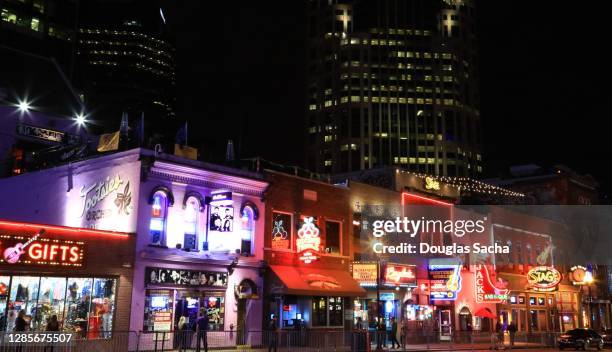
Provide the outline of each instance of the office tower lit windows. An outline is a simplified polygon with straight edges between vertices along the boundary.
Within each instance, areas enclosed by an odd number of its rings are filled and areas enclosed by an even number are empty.
[[[482,171],[481,138],[475,31],[473,4],[469,1],[397,0],[367,1],[313,0],[308,2],[309,30],[309,45],[307,101],[307,163],[309,168],[322,172],[337,173],[367,169],[385,165],[395,165],[412,171],[451,176],[478,176]]]

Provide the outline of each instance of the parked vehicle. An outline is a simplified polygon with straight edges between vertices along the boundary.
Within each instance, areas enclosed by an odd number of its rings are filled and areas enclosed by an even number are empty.
[[[607,346],[612,346],[612,329],[607,329],[602,332],[601,335],[604,341],[604,345]]]
[[[604,341],[601,335],[591,329],[574,329],[566,332],[559,337],[558,341],[558,345],[561,351],[565,348],[572,348],[585,350],[591,347],[597,348],[598,350],[602,350],[604,346]]]

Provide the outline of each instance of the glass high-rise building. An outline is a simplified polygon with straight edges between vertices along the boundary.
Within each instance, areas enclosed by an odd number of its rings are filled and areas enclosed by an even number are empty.
[[[478,81],[478,61],[475,30],[475,11],[472,0],[308,0],[309,39],[306,125],[307,151],[307,167],[320,172],[341,173],[392,165],[412,171],[438,175],[478,177],[482,170],[482,144]]]

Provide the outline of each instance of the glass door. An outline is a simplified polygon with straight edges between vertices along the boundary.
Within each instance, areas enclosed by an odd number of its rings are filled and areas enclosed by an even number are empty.
[[[439,321],[440,341],[450,341],[452,333],[452,318],[450,310],[446,309],[447,310],[439,310]]]

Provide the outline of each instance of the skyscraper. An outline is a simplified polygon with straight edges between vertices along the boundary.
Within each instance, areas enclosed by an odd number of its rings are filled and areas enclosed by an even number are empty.
[[[175,96],[175,74],[174,49],[167,35],[165,14],[157,1],[129,0],[94,0],[81,3],[79,30],[77,34],[78,44],[77,58],[78,66],[77,83],[84,89],[86,105],[94,108],[91,112],[97,123],[103,125],[107,130],[118,127],[123,113],[128,113],[131,125],[144,113],[145,129],[149,136],[154,132],[163,132],[174,116]]]
[[[309,62],[307,80],[307,153],[306,158],[308,167],[319,172],[341,173],[372,168],[384,165],[395,165],[411,171],[440,175],[477,177],[482,172],[481,123],[479,108],[478,69],[473,2],[469,0],[308,0],[309,32]]]
[[[78,0],[28,0],[18,1],[0,0],[0,44],[10,48],[54,59],[60,66],[69,78],[73,73],[75,32],[77,24]]]

